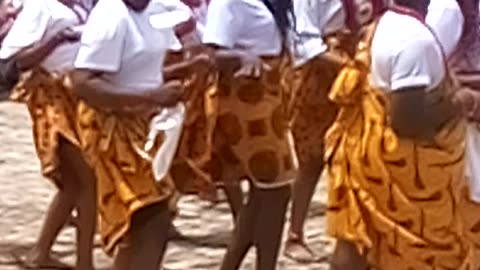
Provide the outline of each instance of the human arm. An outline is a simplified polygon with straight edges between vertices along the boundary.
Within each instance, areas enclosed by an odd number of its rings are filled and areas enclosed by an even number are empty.
[[[181,97],[181,83],[178,81],[170,81],[158,88],[146,89],[139,90],[116,85],[106,79],[101,73],[90,70],[77,70],[73,72],[72,78],[73,84],[79,96],[87,101],[90,105],[102,108],[108,108],[116,110],[121,110],[127,107],[132,107],[141,105],[169,107],[175,105]]]
[[[39,64],[46,58],[60,45],[65,42],[75,42],[79,40],[81,34],[70,29],[71,28],[67,28],[54,35],[50,38],[41,40],[35,43],[30,46],[23,49],[18,52],[15,57],[17,62],[17,65],[20,70],[26,70],[30,69]]]
[[[458,113],[459,108],[455,106],[447,93],[436,93],[436,90],[432,90],[432,85],[440,83],[434,79],[440,72],[444,73],[442,77],[447,76],[444,69],[438,68],[443,66],[443,59],[441,54],[435,44],[428,40],[418,40],[404,45],[402,49],[389,61],[392,63],[391,70],[391,77],[390,79],[392,91],[389,95],[390,103],[390,117],[392,127],[398,136],[411,139],[432,140],[441,126]]]

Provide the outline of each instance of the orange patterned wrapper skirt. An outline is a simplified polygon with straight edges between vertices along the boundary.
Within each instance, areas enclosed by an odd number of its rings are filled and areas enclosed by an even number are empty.
[[[272,69],[263,73],[259,79],[253,79],[245,77],[235,77],[233,70],[220,70],[218,81],[210,90],[212,107],[216,118],[211,137],[213,141],[212,157],[207,170],[213,179],[224,182],[237,181],[244,179],[249,179],[257,186],[263,188],[273,188],[290,184],[295,179],[296,169],[295,158],[287,113],[289,77],[286,73],[291,71],[290,60],[284,57],[265,59]]]
[[[32,124],[33,136],[37,155],[40,161],[42,173],[48,178],[53,180],[57,186],[61,186],[61,179],[59,171],[60,161],[58,153],[60,142],[62,138],[76,147],[80,147],[76,127],[76,114],[75,107],[78,101],[71,88],[67,86],[68,75],[61,75],[51,74],[42,69],[38,68],[30,72],[22,74],[20,81],[14,89],[11,95],[12,100],[26,104],[30,113]]]
[[[361,252],[367,256],[370,266],[380,270],[388,269],[403,270],[452,269],[465,270],[479,268],[479,232],[480,216],[473,213],[480,213],[480,207],[470,201],[465,175],[464,152],[465,124],[460,118],[453,118],[442,127],[431,142],[421,142],[397,137],[390,126],[388,115],[389,101],[384,91],[373,89],[366,80],[369,67],[369,46],[362,46],[355,63],[346,66],[340,73],[329,96],[339,106],[339,115],[327,133],[326,144],[326,154],[329,169],[328,208],[327,213],[328,231],[331,236],[356,244]],[[446,79],[437,89],[431,92],[432,98],[447,97],[439,100],[447,100],[450,84]]]
[[[162,138],[158,139],[152,153],[143,152],[149,130],[149,116],[136,113],[115,113],[93,108],[81,101],[77,107],[78,127],[78,132],[82,149],[88,162],[94,170],[97,181],[98,219],[98,229],[107,254],[113,254],[119,242],[125,239],[129,230],[133,214],[147,206],[159,203],[168,203],[174,192],[173,184],[169,178],[156,183],[152,169],[151,158],[161,144]]]

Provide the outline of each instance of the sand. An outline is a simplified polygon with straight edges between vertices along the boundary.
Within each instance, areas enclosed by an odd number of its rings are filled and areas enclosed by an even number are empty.
[[[33,244],[42,224],[45,212],[49,202],[54,194],[55,188],[39,174],[39,163],[35,155],[31,136],[30,121],[27,111],[24,105],[0,101],[0,270],[16,270],[23,269],[18,260]],[[164,264],[164,270],[211,270],[218,269],[229,239],[232,226],[231,216],[227,205],[223,203],[214,206],[193,196],[185,196],[180,202],[180,214],[175,223],[179,229],[189,239],[180,241],[173,241],[169,245]],[[316,192],[307,223],[306,233],[308,242],[312,244],[312,248],[321,254],[328,255],[332,249],[332,242],[325,234],[325,219],[324,215],[326,194],[325,189],[325,181],[322,180]],[[66,228],[58,239],[54,247],[55,255],[68,263],[74,263],[75,258],[74,231],[70,228]],[[308,265],[295,263],[280,255],[278,270],[318,270],[327,269],[327,263],[310,264]],[[108,269],[111,261],[103,252],[99,246],[95,251],[95,262],[97,269]],[[253,270],[255,258],[251,251],[241,269]]]

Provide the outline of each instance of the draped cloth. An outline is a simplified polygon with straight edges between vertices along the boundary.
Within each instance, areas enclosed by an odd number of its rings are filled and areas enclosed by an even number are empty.
[[[330,93],[330,98],[339,108],[339,115],[326,135],[326,158],[329,166],[328,209],[327,214],[328,232],[331,236],[349,241],[357,246],[362,254],[366,255],[370,266],[380,270],[473,269],[478,269],[478,236],[480,219],[477,206],[469,201],[464,172],[464,152],[465,126],[463,121],[456,117],[451,119],[437,133],[432,142],[422,142],[398,138],[392,130],[388,116],[389,102],[385,92],[371,87],[368,78],[370,67],[370,46],[375,27],[371,26],[367,30],[363,41],[359,43],[354,60],[341,71]],[[447,79],[431,94],[445,98],[451,85]]]
[[[324,152],[324,141],[325,133],[333,122],[337,113],[337,108],[328,98],[329,91],[336,77],[338,70],[329,63],[318,58],[314,58],[298,68],[294,70],[295,74],[293,81],[293,90],[291,102],[290,115],[292,122],[292,132],[294,140],[296,152],[300,166],[323,158]]]
[[[213,180],[219,180],[223,182],[238,181],[246,178],[251,180],[257,186],[263,188],[274,188],[290,184],[295,177],[296,169],[295,158],[287,113],[289,90],[288,78],[291,78],[291,60],[287,57],[282,56],[263,60],[270,66],[271,70],[263,72],[260,78],[256,79],[234,76],[236,70],[232,69],[219,70],[218,81],[209,89],[212,114],[216,115],[215,124],[211,134],[213,150],[211,158],[206,170]]]
[[[216,116],[211,109],[215,106],[211,102],[211,91],[209,91],[215,82],[216,76],[215,72],[209,67],[204,66],[200,67],[192,66],[189,74],[182,78],[185,89],[185,93],[183,97],[186,107],[186,117],[177,151],[170,169],[170,175],[174,182],[178,192],[184,194],[198,194],[205,197],[211,196],[216,187],[216,185],[210,176],[205,170],[205,167],[210,160],[212,148],[212,141],[211,136],[215,124]],[[182,53],[176,54],[169,54],[166,61],[166,66],[186,61],[191,57],[205,53],[205,47],[199,47],[192,50],[188,50]]]
[[[174,191],[173,183],[169,177],[157,183],[154,178],[151,161],[153,156],[162,143],[162,136],[158,137],[151,152],[145,152],[144,148],[149,130],[149,121],[155,112],[148,109],[131,112],[113,112],[88,106],[85,102],[80,102],[77,107],[78,131],[82,149],[88,162],[94,170],[97,181],[98,223],[98,229],[106,252],[111,255],[115,251],[118,244],[127,236],[133,215],[142,208],[157,203],[168,203]]]
[[[22,74],[20,80],[11,93],[11,99],[18,102],[25,103],[27,106],[31,117],[34,142],[37,154],[40,161],[42,174],[46,177],[53,180],[58,187],[61,187],[61,179],[59,171],[60,161],[58,153],[60,142],[62,138],[76,147],[80,147],[76,127],[76,117],[75,106],[78,101],[71,87],[68,87],[68,75],[61,75],[49,73],[40,67],[32,71]]]

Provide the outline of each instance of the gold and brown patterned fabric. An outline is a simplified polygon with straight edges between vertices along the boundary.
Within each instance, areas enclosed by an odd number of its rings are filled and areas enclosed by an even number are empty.
[[[375,29],[372,25],[363,41],[359,44],[355,60],[342,70],[331,91],[330,98],[340,108],[337,118],[327,134],[326,145],[326,156],[329,166],[328,209],[327,214],[328,232],[331,236],[353,242],[367,258],[370,266],[378,270],[479,269],[478,229],[480,224],[479,207],[469,201],[465,177],[464,153],[465,125],[459,117],[453,117],[438,131],[433,141],[423,142],[397,138],[390,125],[388,114],[389,103],[385,92],[371,87],[368,80],[370,65],[370,41]],[[450,84],[447,79],[436,89],[431,92],[432,97],[448,97]]]
[[[208,171],[212,178],[224,181],[237,181],[248,178],[257,186],[265,188],[272,188],[289,184],[295,177],[294,154],[288,122],[287,112],[289,83],[286,79],[292,77],[285,73],[291,72],[290,60],[286,57],[278,57],[278,58],[264,59],[272,69],[263,73],[259,79],[234,76],[235,70],[220,70],[218,81],[210,90],[212,106],[217,116],[212,136],[213,140],[213,152]]]
[[[98,229],[107,254],[113,254],[118,243],[126,237],[130,227],[132,217],[135,212],[147,206],[157,203],[167,203],[174,191],[173,183],[167,178],[157,184],[155,180],[152,169],[151,159],[154,153],[147,153],[143,151],[147,138],[151,113],[147,108],[145,112],[130,112],[115,113],[91,107],[80,101],[77,109],[78,117],[78,132],[82,148],[89,163],[94,170],[97,181],[97,193],[99,222]],[[161,144],[161,138],[156,141],[155,152]]]
[[[214,82],[216,75],[210,66],[198,66],[192,65],[189,74],[183,78],[183,83],[185,87],[185,93],[183,99],[186,106],[186,118],[179,143],[178,149],[170,170],[170,174],[178,191],[184,194],[196,194],[208,196],[214,193],[215,188],[215,184],[204,170],[204,167],[210,158],[212,146],[211,141],[208,137],[214,125],[215,117],[208,116],[208,90]],[[170,56],[168,60],[167,65],[189,60],[190,58],[206,53],[206,49],[200,46],[193,50],[188,50],[180,54]]]
[[[30,113],[32,123],[33,137],[38,158],[39,158],[43,175],[53,180],[57,186],[61,187],[61,182],[58,169],[60,161],[58,155],[60,139],[62,138],[78,148],[79,144],[76,128],[76,117],[75,106],[78,100],[73,93],[72,89],[66,86],[67,75],[61,76],[54,74],[50,74],[44,70],[39,68],[30,72],[22,74],[21,79],[14,89],[11,95],[12,100],[26,104]]]
[[[296,152],[300,166],[323,159],[324,151],[324,137],[327,130],[333,122],[337,113],[337,107],[328,98],[329,91],[336,77],[338,70],[325,61],[319,58],[315,58],[298,68],[294,70],[295,74],[293,88],[291,115],[292,121],[292,132],[295,144]]]

